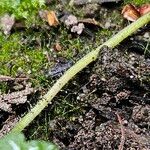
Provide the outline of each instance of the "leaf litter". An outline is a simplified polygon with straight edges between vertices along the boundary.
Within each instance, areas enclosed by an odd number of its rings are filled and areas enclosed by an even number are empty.
[[[20,113],[18,116],[17,112],[17,108],[23,108],[22,110],[20,109],[20,112],[23,112],[24,109],[26,109],[28,108],[25,108],[27,103],[28,103],[28,96],[35,93],[36,91],[35,89],[31,87],[31,83],[27,82],[28,78],[14,78],[9,76],[5,76],[1,75],[0,78],[0,82],[7,83],[9,86],[9,84],[13,87],[8,87],[10,88],[9,92],[4,94],[1,91],[0,96],[0,116],[1,120],[0,131],[0,138],[4,136],[5,134],[9,133],[9,132],[15,125],[19,120],[20,118]],[[22,84],[22,85],[21,89],[16,90],[16,85],[14,84]]]
[[[87,31],[85,30],[90,30],[86,27],[87,23],[89,25],[97,26],[101,28],[102,26],[100,23],[93,18],[78,19],[75,15],[67,13],[65,14],[60,18],[61,22],[63,22],[66,26],[72,33],[76,33],[78,35],[82,34],[82,33]],[[93,29],[92,27],[91,29]]]
[[[2,82],[6,81],[4,82],[9,81],[24,81],[29,79],[30,78],[25,78],[21,77],[23,78],[20,77],[16,78],[18,77],[14,78],[9,76],[0,75],[0,82]]]
[[[20,117],[16,116],[15,114],[11,114],[5,122],[3,122],[3,126],[1,130],[0,131],[0,137],[1,139],[4,135],[8,134],[18,121],[19,121]]]
[[[25,104],[23,103],[27,102],[27,96],[32,93],[34,92],[33,88],[32,88],[27,85],[26,84],[26,88],[23,90],[19,91],[6,94],[1,94],[0,97],[0,110],[2,110],[8,112],[12,112],[12,104],[18,105],[21,104]]]

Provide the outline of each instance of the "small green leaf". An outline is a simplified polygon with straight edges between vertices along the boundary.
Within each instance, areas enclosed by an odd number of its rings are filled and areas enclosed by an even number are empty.
[[[27,146],[25,144],[25,139],[23,134],[19,134],[13,133],[14,134],[9,134],[3,138],[1,139],[0,140],[0,150],[26,150]]]
[[[29,149],[40,150],[58,150],[58,149],[54,144],[45,142],[46,141],[30,141],[28,144]]]
[[[33,141],[26,142],[25,139],[24,135],[20,133],[13,133],[9,134],[3,138],[1,139],[0,140],[0,150],[58,150],[57,146],[51,143],[50,143],[43,141],[37,141],[33,140]]]

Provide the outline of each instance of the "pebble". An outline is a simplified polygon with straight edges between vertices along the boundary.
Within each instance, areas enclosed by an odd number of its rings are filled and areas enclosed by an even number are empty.
[[[107,21],[104,26],[105,26],[106,29],[109,29],[111,27],[111,23]]]
[[[144,35],[144,38],[150,38],[150,32],[146,32]]]

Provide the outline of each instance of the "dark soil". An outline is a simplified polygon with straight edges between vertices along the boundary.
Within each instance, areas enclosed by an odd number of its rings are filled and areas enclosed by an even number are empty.
[[[83,115],[73,121],[71,121],[61,118],[55,119],[51,122],[50,137],[53,141],[59,145],[61,149],[71,150],[86,149],[90,150],[95,149],[112,150],[117,149],[122,146],[124,150],[125,149],[140,149],[138,150],[146,149],[146,150],[150,149],[150,134],[149,130],[150,120],[150,83],[148,79],[150,76],[150,58],[144,58],[144,55],[133,52],[128,51],[127,47],[131,44],[124,42],[121,47],[113,49],[109,49],[106,47],[103,48],[100,54],[100,58],[93,65],[92,69],[88,75],[87,84],[83,86],[81,91],[76,95],[76,99],[79,105],[82,105],[83,109]]]

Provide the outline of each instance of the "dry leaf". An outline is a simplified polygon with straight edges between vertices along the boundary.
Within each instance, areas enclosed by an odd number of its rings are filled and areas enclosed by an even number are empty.
[[[130,21],[135,21],[141,16],[145,15],[145,14],[150,12],[150,4],[145,4],[138,8],[137,8],[133,5],[129,4],[125,6],[122,11],[123,17]]]
[[[138,11],[136,7],[130,4],[129,4],[125,6],[124,7],[122,11],[123,17],[130,21],[135,21],[140,17],[140,13]]]
[[[150,12],[150,4],[146,4],[142,5],[142,6],[138,8],[138,12],[139,11],[141,15],[143,15],[149,12]]]
[[[77,22],[88,24],[89,24],[97,26],[101,26],[103,25],[99,25],[101,24],[93,18],[85,18],[87,19],[82,19]]]
[[[49,25],[52,26],[56,27],[59,23],[59,22],[54,11],[48,11],[47,14],[47,20]]]

